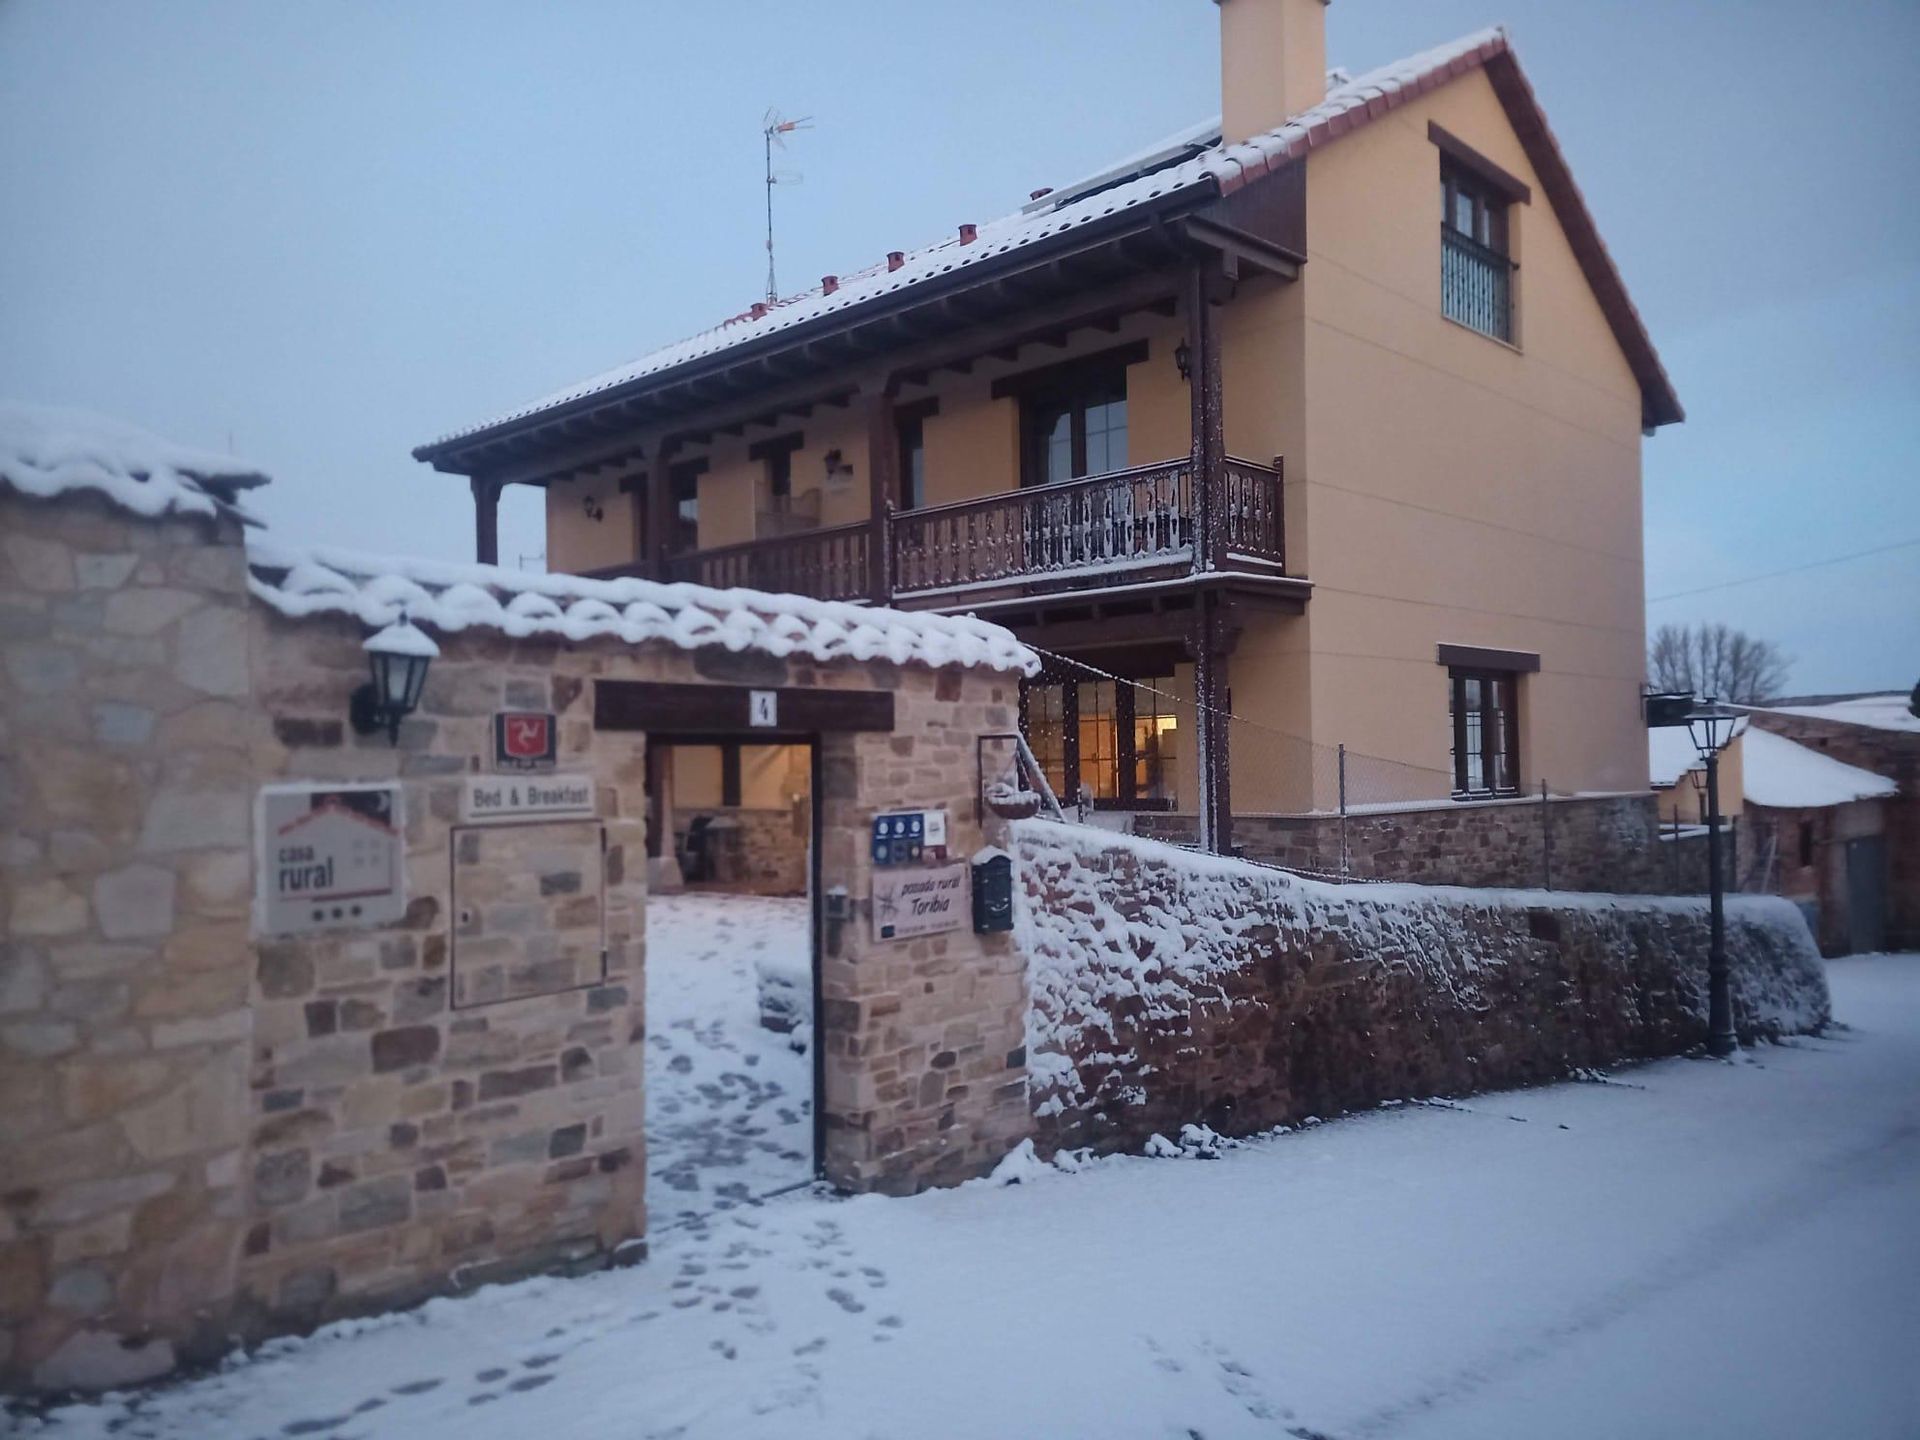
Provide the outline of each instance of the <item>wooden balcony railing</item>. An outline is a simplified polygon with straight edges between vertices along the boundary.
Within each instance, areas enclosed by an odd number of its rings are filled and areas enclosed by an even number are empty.
[[[1070,575],[1178,562],[1190,557],[1195,536],[1189,461],[1180,460],[900,513],[892,516],[892,593],[901,594],[1031,580],[1064,579]]]
[[[936,604],[940,595],[997,587],[1070,588],[1109,577],[1204,568],[1263,569],[1285,564],[1283,488],[1280,470],[1229,456],[1217,481],[1210,546],[1200,535],[1202,519],[1191,463],[1185,458],[1042,487],[1034,487],[669,557],[664,578],[722,588],[740,587],[833,600],[913,600]],[[621,566],[599,575],[640,574],[639,566]]]
[[[1223,530],[1224,548],[1229,558],[1237,555],[1280,563],[1284,561],[1284,510],[1282,476],[1278,467],[1269,467],[1228,456],[1224,467]]]
[[[865,521],[668,557],[666,579],[723,588],[742,587],[777,593],[799,594],[827,600],[859,600],[871,597],[870,549],[873,527]]]

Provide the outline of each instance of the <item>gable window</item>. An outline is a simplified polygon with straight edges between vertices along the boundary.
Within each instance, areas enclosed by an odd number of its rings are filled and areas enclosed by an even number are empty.
[[[1441,151],[1441,293],[1443,313],[1450,319],[1502,342],[1515,343],[1514,284],[1516,268],[1512,260],[1511,230],[1513,206],[1531,201],[1529,186],[1436,124],[1429,124],[1429,137]]]
[[[1449,667],[1453,773],[1453,792],[1456,798],[1475,798],[1517,794],[1519,766],[1517,712],[1517,676],[1515,672]]]

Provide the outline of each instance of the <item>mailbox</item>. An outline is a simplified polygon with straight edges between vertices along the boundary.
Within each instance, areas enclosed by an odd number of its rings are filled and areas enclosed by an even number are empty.
[[[972,868],[972,907],[974,932],[982,934],[1012,931],[1013,926],[1011,857],[1003,851],[989,851],[976,858]]]

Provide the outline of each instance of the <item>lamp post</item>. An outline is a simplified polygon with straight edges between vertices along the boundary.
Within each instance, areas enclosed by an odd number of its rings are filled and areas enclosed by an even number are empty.
[[[1732,1014],[1728,963],[1725,948],[1724,901],[1719,842],[1718,759],[1720,750],[1731,737],[1736,717],[1732,712],[1722,710],[1712,696],[1687,715],[1689,734],[1705,764],[1705,783],[1707,812],[1710,913],[1708,1052],[1717,1058],[1734,1054],[1737,1044]]]

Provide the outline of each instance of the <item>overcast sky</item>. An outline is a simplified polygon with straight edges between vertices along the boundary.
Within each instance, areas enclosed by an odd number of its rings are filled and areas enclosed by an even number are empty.
[[[410,447],[623,361],[742,309],[763,287],[759,117],[769,105],[815,120],[784,162],[803,179],[778,194],[783,290],[949,233],[1218,109],[1217,15],[1207,0],[1003,0],[689,4],[202,0],[0,0],[0,394],[100,409],[187,442],[235,450],[277,476],[260,507],[288,537],[468,558],[472,523],[464,483],[413,462]],[[1910,686],[1920,675],[1920,546],[1676,600],[1661,596],[1920,537],[1920,107],[1910,73],[1920,49],[1920,5],[1911,0],[1745,1],[1336,0],[1329,12],[1330,61],[1359,71],[1495,21],[1505,22],[1690,414],[1645,445],[1649,622],[1721,618],[1785,645],[1801,691]],[[502,558],[532,557],[542,546],[534,491],[507,506]]]

